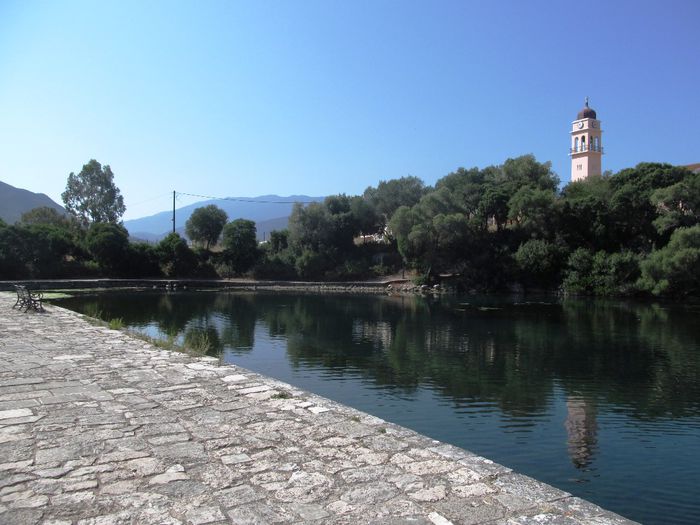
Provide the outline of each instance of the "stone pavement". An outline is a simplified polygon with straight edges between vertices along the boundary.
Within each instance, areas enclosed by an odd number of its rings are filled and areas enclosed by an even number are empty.
[[[0,293],[0,524],[207,524],[320,523],[552,525],[621,524],[633,522],[467,451],[446,445],[366,414],[237,367],[219,366],[216,361],[163,351],[125,333],[90,324],[75,313],[49,305],[44,313],[23,313],[12,309],[13,295]]]

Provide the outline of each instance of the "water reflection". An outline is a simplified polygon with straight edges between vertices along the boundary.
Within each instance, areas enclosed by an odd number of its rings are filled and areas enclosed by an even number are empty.
[[[568,438],[567,439],[568,452],[574,466],[578,469],[585,469],[592,463],[597,443],[597,426],[595,406],[588,400],[581,396],[569,396],[566,401],[567,409],[567,416],[564,425],[566,429]]]
[[[658,305],[571,300],[560,303],[514,303],[503,300],[487,307],[472,299],[473,303],[408,297],[349,297],[234,294],[142,294],[138,296],[113,294],[64,300],[61,304],[108,319],[121,317],[127,327],[150,327],[162,335],[193,340],[204,331],[211,342],[213,355],[229,352],[233,355],[246,355],[256,347],[256,333],[262,326],[267,337],[286,340],[286,355],[292,367],[324,367],[341,370],[360,370],[375,383],[410,392],[426,384],[459,405],[477,400],[496,402],[503,412],[515,416],[536,415],[549,410],[555,382],[564,389],[575,415],[580,404],[595,407],[597,398],[605,404],[627,407],[637,419],[696,416],[700,413],[700,382],[698,378],[698,327],[695,310],[682,309],[672,312]],[[592,407],[581,412],[595,414]]]

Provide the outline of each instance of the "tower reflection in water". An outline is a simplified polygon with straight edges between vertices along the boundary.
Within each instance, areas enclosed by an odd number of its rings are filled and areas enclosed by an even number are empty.
[[[567,399],[567,416],[564,425],[567,432],[567,443],[568,453],[574,466],[578,469],[584,470],[592,463],[597,446],[597,426],[595,406],[591,403],[581,396],[569,396]]]

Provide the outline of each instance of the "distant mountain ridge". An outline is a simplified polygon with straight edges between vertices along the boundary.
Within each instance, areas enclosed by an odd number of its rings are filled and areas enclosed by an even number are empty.
[[[326,197],[314,197],[302,195],[295,195],[284,197],[276,195],[265,195],[251,198],[241,197],[230,197],[226,199],[216,199],[201,201],[176,209],[176,231],[183,235],[185,223],[197,208],[213,204],[224,210],[228,215],[229,221],[240,218],[255,221],[259,240],[269,237],[271,231],[285,229],[294,204],[298,202],[322,202]],[[124,221],[124,225],[129,232],[131,237],[154,242],[160,240],[172,231],[172,209],[146,217]]]
[[[196,208],[213,204],[227,212],[230,221],[241,217],[256,222],[258,239],[263,240],[269,237],[271,231],[286,228],[294,203],[322,202],[325,198],[302,195],[295,195],[284,197],[276,195],[265,195],[251,198],[241,197],[233,197],[222,200],[216,199],[201,201],[176,209],[176,231],[184,237],[184,225]],[[66,214],[65,209],[46,195],[15,187],[0,181],[0,218],[10,225],[20,220],[22,214],[35,208],[44,206],[56,209],[60,213]],[[145,217],[126,221],[123,223],[132,238],[156,243],[172,231],[172,210]]]
[[[43,193],[35,193],[25,189],[17,188],[1,181],[0,182],[0,218],[9,224],[13,224],[21,219],[21,215],[37,207],[47,207],[55,209],[60,213],[65,214],[65,209]]]

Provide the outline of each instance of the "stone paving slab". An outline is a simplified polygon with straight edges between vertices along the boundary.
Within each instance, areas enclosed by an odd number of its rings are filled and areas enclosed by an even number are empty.
[[[90,324],[74,312],[48,305],[45,314],[12,310],[13,295],[0,292],[0,524],[66,524],[89,525],[164,524],[376,524],[613,525],[634,523],[585,501],[471,453],[239,367],[218,365],[215,360],[164,351],[125,333]]]

